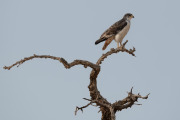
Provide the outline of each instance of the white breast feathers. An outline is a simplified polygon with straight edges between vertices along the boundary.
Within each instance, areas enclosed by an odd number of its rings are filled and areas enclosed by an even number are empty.
[[[121,44],[123,39],[128,32],[130,28],[130,21],[129,20],[125,21],[127,22],[127,24],[121,31],[120,30],[118,34],[116,34],[115,39],[116,42]]]

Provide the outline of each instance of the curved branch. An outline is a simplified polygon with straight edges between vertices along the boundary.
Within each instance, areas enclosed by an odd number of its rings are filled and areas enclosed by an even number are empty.
[[[139,101],[138,100],[138,98],[147,99],[149,95],[149,94],[143,97],[144,96],[142,96],[138,93],[137,95],[132,93],[132,89],[133,89],[132,87],[130,92],[128,92],[128,96],[122,100],[120,100],[112,104],[112,106],[113,106],[115,111],[120,111],[124,109],[126,109],[130,107],[132,107],[132,105],[142,105],[140,104],[136,104],[135,102]]]
[[[19,61],[18,61],[10,66],[4,66],[4,69],[10,70],[12,67],[16,66],[18,67],[25,62],[29,60],[31,60],[35,58],[43,58],[47,59],[47,58],[55,60],[57,60],[63,64],[66,69],[68,69],[76,65],[83,65],[85,68],[90,67],[96,71],[99,71],[100,70],[100,66],[92,63],[88,61],[82,60],[74,60],[73,62],[69,63],[63,58],[51,56],[49,55],[38,55],[34,54],[34,55],[29,57],[25,57],[25,58]]]
[[[76,106],[75,115],[77,115],[78,110],[81,110],[83,113],[83,109],[89,106],[90,105],[92,105],[92,102],[91,102],[86,105],[82,107],[80,107]]]
[[[27,57],[19,61],[18,61],[10,66],[4,66],[4,69],[10,70],[12,67],[17,66],[17,67],[27,61],[36,58],[43,58],[47,59],[47,58],[51,59],[56,60],[62,63],[66,69],[68,69],[76,65],[82,65],[86,68],[88,67],[92,68],[92,70],[90,74],[90,81],[89,86],[88,86],[91,98],[92,99],[88,99],[84,98],[86,100],[90,101],[88,104],[82,107],[76,107],[75,114],[76,114],[78,110],[84,111],[83,110],[83,109],[94,103],[98,106],[100,107],[100,111],[102,112],[102,120],[115,120],[115,113],[122,110],[132,106],[133,105],[135,105],[138,99],[138,98],[147,99],[149,94],[147,96],[143,97],[139,94],[136,95],[132,93],[132,91],[133,87],[129,93],[128,91],[128,96],[122,100],[120,100],[112,104],[105,99],[100,93],[97,87],[97,78],[100,71],[100,64],[102,64],[102,60],[103,61],[109,56],[115,53],[122,52],[126,52],[132,55],[133,56],[135,56],[134,51],[135,53],[135,48],[129,50],[125,48],[126,43],[127,45],[128,39],[127,41],[123,43],[123,45],[119,48],[114,49],[114,48],[102,55],[95,64],[88,61],[82,60],[74,60],[73,62],[69,63],[63,58],[59,57],[56,57],[48,55],[36,55],[34,54],[33,56]],[[139,104],[137,104],[137,105],[141,105]]]
[[[94,100],[99,101],[95,103],[97,104],[95,105],[100,106],[100,110],[102,113],[102,120],[114,120],[115,118],[115,112],[117,112],[113,110],[115,110],[111,103],[110,103],[102,96],[98,90],[97,85],[97,80],[96,80],[98,76],[99,72],[98,70],[98,72],[94,70],[92,70],[90,76],[90,83],[88,87],[90,92],[91,100]],[[128,41],[128,40],[124,43],[123,43],[122,47],[114,49],[113,48],[109,51],[101,56],[96,63],[96,65],[100,65],[104,59],[111,55],[111,54],[121,52],[119,51],[123,52],[126,52],[132,55],[133,56],[135,56],[134,51],[135,53],[135,48],[129,50],[125,48],[125,46]],[[105,106],[103,105],[108,105],[106,106]],[[106,107],[108,106],[109,106],[110,107]],[[104,104],[101,104],[102,103]]]
[[[98,90],[97,85],[97,80],[96,80],[99,73],[100,72],[97,72],[93,70],[92,69],[90,76],[90,83],[88,87],[90,92],[91,99],[93,100],[97,98],[98,98],[107,103],[108,104],[110,103],[104,98],[102,96]],[[97,65],[99,66],[102,62],[106,58],[112,54],[117,53],[121,51],[122,52],[126,52],[132,55],[133,56],[135,56],[134,51],[135,53],[135,48],[131,49],[129,49],[129,50],[125,48],[126,43],[127,45],[128,40],[125,40],[127,41],[123,43],[122,47],[114,49],[113,47],[112,49],[101,56],[96,63],[96,65]]]
[[[103,62],[101,61],[105,61],[103,60],[112,54],[117,53],[121,51],[122,52],[126,52],[132,55],[133,56],[135,56],[134,52],[136,51],[134,47],[132,48],[134,49],[129,49],[129,50],[125,48],[126,43],[127,45],[128,40],[125,40],[127,41],[123,43],[122,47],[117,48],[115,49],[113,48],[109,51],[101,56],[97,62],[96,65],[99,65]]]

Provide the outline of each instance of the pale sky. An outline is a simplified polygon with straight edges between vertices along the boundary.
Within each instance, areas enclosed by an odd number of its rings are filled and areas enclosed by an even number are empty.
[[[51,55],[65,58],[69,63],[76,59],[81,59],[90,61],[95,63],[100,56],[112,48],[116,48],[116,43],[113,41],[106,51],[101,51],[103,43],[96,45],[93,44],[107,28],[115,22],[122,18],[125,13],[132,13],[135,17],[131,22],[131,28],[124,40],[129,39],[126,48],[135,47],[137,51],[135,53],[137,57],[133,57],[126,53],[121,53],[115,54],[106,59],[101,67],[101,71],[98,77],[98,88],[102,95],[111,103],[126,97],[129,90],[133,85],[135,93],[141,93],[143,96],[151,92],[149,99],[145,100],[138,99],[142,106],[135,105],[131,108],[119,112],[115,115],[117,120],[145,120],[179,120],[180,94],[180,37],[179,24],[180,18],[180,0],[97,0],[18,0],[0,0],[0,54],[1,58],[0,65],[0,120],[101,120],[101,113],[98,113],[99,109],[93,106],[86,108],[83,113],[80,110],[75,117],[74,113],[76,106],[85,106],[89,101],[85,101],[81,98],[90,98],[88,89],[89,81],[90,68],[85,69],[83,66],[77,66],[70,69],[66,69],[57,61],[45,59],[35,59],[22,64],[19,68],[14,67],[9,71],[3,69],[3,66],[12,64],[19,60],[34,54],[43,55]]]

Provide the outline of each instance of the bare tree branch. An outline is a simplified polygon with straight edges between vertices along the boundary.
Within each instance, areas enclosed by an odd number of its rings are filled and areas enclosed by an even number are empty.
[[[138,95],[132,93],[132,91],[133,87],[132,87],[130,92],[128,92],[128,96],[122,100],[120,100],[112,104],[112,105],[115,109],[115,111],[120,111],[124,109],[126,109],[130,107],[132,107],[132,105],[142,105],[140,104],[134,103],[138,101],[138,98],[147,99],[149,95],[149,94],[144,97],[143,98],[140,94],[136,94]]]
[[[115,49],[113,48],[109,51],[101,56],[97,62],[96,65],[99,65],[103,62],[101,61],[105,61],[103,60],[112,54],[117,53],[121,51],[122,52],[126,52],[132,55],[133,56],[135,56],[134,52],[136,51],[134,47],[132,48],[134,49],[129,49],[129,50],[125,48],[126,43],[127,45],[128,40],[125,40],[127,41],[123,43],[122,47],[117,48]]]
[[[63,64],[66,69],[68,69],[76,65],[83,65],[86,69],[88,65],[88,67],[90,67],[95,70],[99,70],[100,68],[101,67],[88,61],[82,60],[74,60],[73,62],[69,63],[63,58],[51,56],[49,55],[38,55],[34,54],[34,55],[29,57],[25,57],[25,58],[19,61],[18,61],[12,65],[10,66],[4,66],[4,69],[10,70],[11,68],[17,65],[17,67],[18,67],[25,62],[29,60],[31,60],[35,58],[43,58],[47,59],[47,58],[55,60],[57,60]]]
[[[82,107],[76,107],[75,114],[76,115],[78,110],[81,110],[83,113],[83,109],[88,107],[89,105],[93,105],[94,107],[93,103],[95,103],[99,107],[102,114],[101,120],[115,120],[115,113],[124,109],[126,109],[132,106],[133,105],[142,105],[140,104],[135,103],[139,98],[143,99],[147,99],[149,95],[149,94],[145,96],[144,97],[139,94],[136,94],[138,95],[132,93],[133,88],[132,87],[129,93],[128,91],[128,96],[122,100],[120,100],[112,104],[101,95],[97,87],[97,78],[100,71],[100,64],[109,56],[115,53],[122,52],[126,52],[131,55],[134,56],[135,56],[134,51],[135,53],[135,48],[129,50],[125,48],[125,44],[126,45],[128,41],[127,41],[123,43],[123,45],[119,48],[115,48],[117,49],[112,48],[112,49],[101,56],[95,64],[85,60],[74,60],[73,62],[69,63],[63,58],[59,57],[56,57],[48,55],[36,55],[34,54],[33,56],[27,57],[19,61],[18,61],[10,66],[4,66],[4,69],[10,70],[12,67],[17,66],[17,67],[27,61],[36,58],[43,58],[47,59],[47,58],[51,59],[56,60],[62,63],[66,69],[68,69],[76,65],[82,65],[86,68],[88,67],[92,68],[92,70],[90,74],[90,81],[89,86],[88,86],[91,99],[84,98],[84,100],[86,100],[90,102],[86,105]]]
[[[76,115],[78,110],[81,110],[83,113],[83,109],[89,106],[90,105],[91,105],[95,106],[91,103],[95,103],[99,105],[110,109],[111,105],[111,104],[102,103],[98,100],[92,100],[85,98],[82,99],[86,100],[91,102],[86,105],[82,107],[78,107],[77,105],[75,112],[75,116]],[[97,105],[96,104],[96,106],[97,106]]]
[[[82,107],[80,107],[76,106],[75,115],[77,115],[77,111],[80,110],[83,112],[83,108],[85,108],[92,104],[92,102],[91,102],[86,105]]]

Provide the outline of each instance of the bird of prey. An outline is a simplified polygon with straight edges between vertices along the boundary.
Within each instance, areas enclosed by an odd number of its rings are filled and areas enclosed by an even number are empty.
[[[104,45],[102,49],[103,50],[105,50],[108,45],[113,41],[111,40],[115,40],[117,43],[117,47],[118,47],[122,46],[122,41],[126,34],[128,33],[130,26],[131,23],[130,22],[133,17],[134,19],[134,16],[130,13],[126,13],[128,14],[125,14],[123,18],[115,23],[107,29],[95,43],[96,45],[100,43],[101,42],[105,41]],[[120,42],[120,46],[119,45]]]

